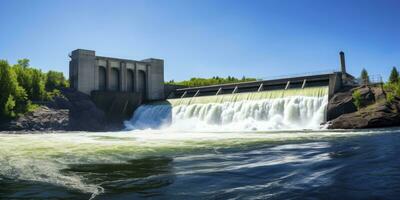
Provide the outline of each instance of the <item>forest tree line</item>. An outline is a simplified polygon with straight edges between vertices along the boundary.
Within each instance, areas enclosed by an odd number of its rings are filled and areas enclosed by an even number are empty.
[[[187,80],[176,82],[173,80],[172,80],[166,83],[168,84],[172,84],[185,86],[190,87],[206,86],[211,85],[224,84],[233,83],[244,82],[255,81],[258,79],[254,78],[248,78],[244,76],[241,79],[233,77],[234,76],[229,76],[225,78],[216,76],[215,76],[211,78],[196,78],[194,77],[188,80]]]
[[[0,60],[0,120],[9,119],[25,113],[37,107],[34,102],[37,102],[50,100],[55,96],[61,95],[59,89],[66,87],[69,85],[62,72],[50,71],[46,73],[34,68],[29,65],[29,59],[20,59],[17,64],[11,65],[6,60]]]

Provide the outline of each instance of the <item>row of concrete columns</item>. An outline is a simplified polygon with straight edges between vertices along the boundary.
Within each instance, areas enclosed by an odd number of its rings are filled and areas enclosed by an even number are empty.
[[[142,92],[146,84],[147,80],[147,76],[148,66],[146,66],[146,71],[140,70],[137,69],[136,62],[133,69],[128,69],[125,62],[120,62],[119,67],[117,68],[111,66],[111,63],[108,59],[105,69],[105,89],[108,91],[112,91],[135,92]],[[113,78],[113,70],[117,70],[117,76]],[[113,88],[113,81],[117,81],[117,88]],[[99,89],[101,89],[101,79],[99,76]],[[104,66],[99,66],[97,72],[101,75],[100,68]],[[141,72],[144,74],[144,77],[139,77]],[[133,88],[129,88],[129,84],[131,87]]]

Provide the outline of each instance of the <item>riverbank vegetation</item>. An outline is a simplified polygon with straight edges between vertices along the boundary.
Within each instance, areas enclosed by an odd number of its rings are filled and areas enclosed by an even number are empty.
[[[50,100],[54,97],[60,95],[59,89],[68,86],[68,82],[61,72],[50,71],[45,73],[38,69],[29,66],[29,59],[18,60],[18,64],[10,65],[6,60],[0,60],[0,120],[9,119],[25,113],[37,107],[35,103]]]
[[[395,97],[400,97],[400,80],[399,73],[396,67],[393,67],[389,78],[388,82],[384,84],[384,89],[387,95],[387,99],[389,102],[393,101]]]
[[[394,66],[391,71],[391,73],[387,82],[380,82],[381,86],[383,86],[383,90],[385,93],[386,99],[389,103],[393,101],[396,98],[400,98],[400,76],[398,71],[396,67]],[[360,83],[364,85],[373,85],[377,83],[371,83],[371,81],[368,73],[366,69],[362,69],[360,77],[361,82]],[[353,92],[353,97],[355,105],[359,108],[360,103],[359,98],[360,95],[356,92],[358,92],[357,90]]]
[[[226,78],[215,76],[216,77],[208,78],[196,78],[194,77],[189,80],[187,80],[176,82],[173,80],[172,80],[166,83],[168,84],[181,85],[183,86],[192,87],[204,86],[220,84],[236,83],[243,82],[255,81],[258,79],[254,78],[248,78],[244,76],[241,79],[231,76],[226,77]]]

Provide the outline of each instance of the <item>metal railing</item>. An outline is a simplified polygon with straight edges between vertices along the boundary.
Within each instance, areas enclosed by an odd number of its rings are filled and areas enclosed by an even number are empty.
[[[368,78],[367,79],[359,78],[355,79],[356,83],[359,85],[365,85],[382,84],[383,82],[383,80],[381,75],[379,75],[375,74],[377,75],[372,75],[368,76]]]
[[[291,74],[275,76],[262,77],[257,79],[258,80],[268,80],[281,79],[297,77],[309,76],[318,75],[332,74],[338,72],[337,70],[325,70],[321,71],[316,71],[303,73]]]

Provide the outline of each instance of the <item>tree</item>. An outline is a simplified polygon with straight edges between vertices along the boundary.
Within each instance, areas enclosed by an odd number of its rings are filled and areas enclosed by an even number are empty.
[[[369,76],[367,71],[364,67],[361,72],[361,79],[363,84],[367,84],[371,81],[369,81]]]
[[[16,74],[6,61],[0,59],[0,115],[0,119],[3,119],[12,117],[16,114],[26,111],[29,104],[26,94],[25,90],[19,85],[17,79]]]
[[[48,91],[52,91],[55,89],[59,89],[65,87],[67,87],[67,82],[62,72],[50,71],[46,74],[47,76],[45,86],[46,90]]]
[[[29,64],[30,60],[25,58],[26,59],[21,59],[17,61],[19,63],[17,64],[24,68],[28,68],[29,66]]]
[[[8,117],[14,117],[15,115],[14,109],[16,104],[12,95],[10,94],[8,97],[6,102],[4,106],[4,115]]]
[[[392,84],[400,82],[399,81],[399,74],[396,67],[394,66],[392,69],[389,79],[389,83],[393,83]]]
[[[14,72],[16,73],[17,79],[19,85],[24,88],[29,98],[31,99],[33,95],[32,84],[33,86],[32,79],[33,81],[32,75],[33,77],[33,70],[27,67],[24,67],[24,65],[21,65],[20,61],[18,61],[19,64],[14,65],[13,68]]]
[[[44,78],[45,80],[45,78],[40,70],[34,69],[33,68],[32,81],[32,95],[31,99],[34,101],[43,101],[46,95],[45,86]]]

